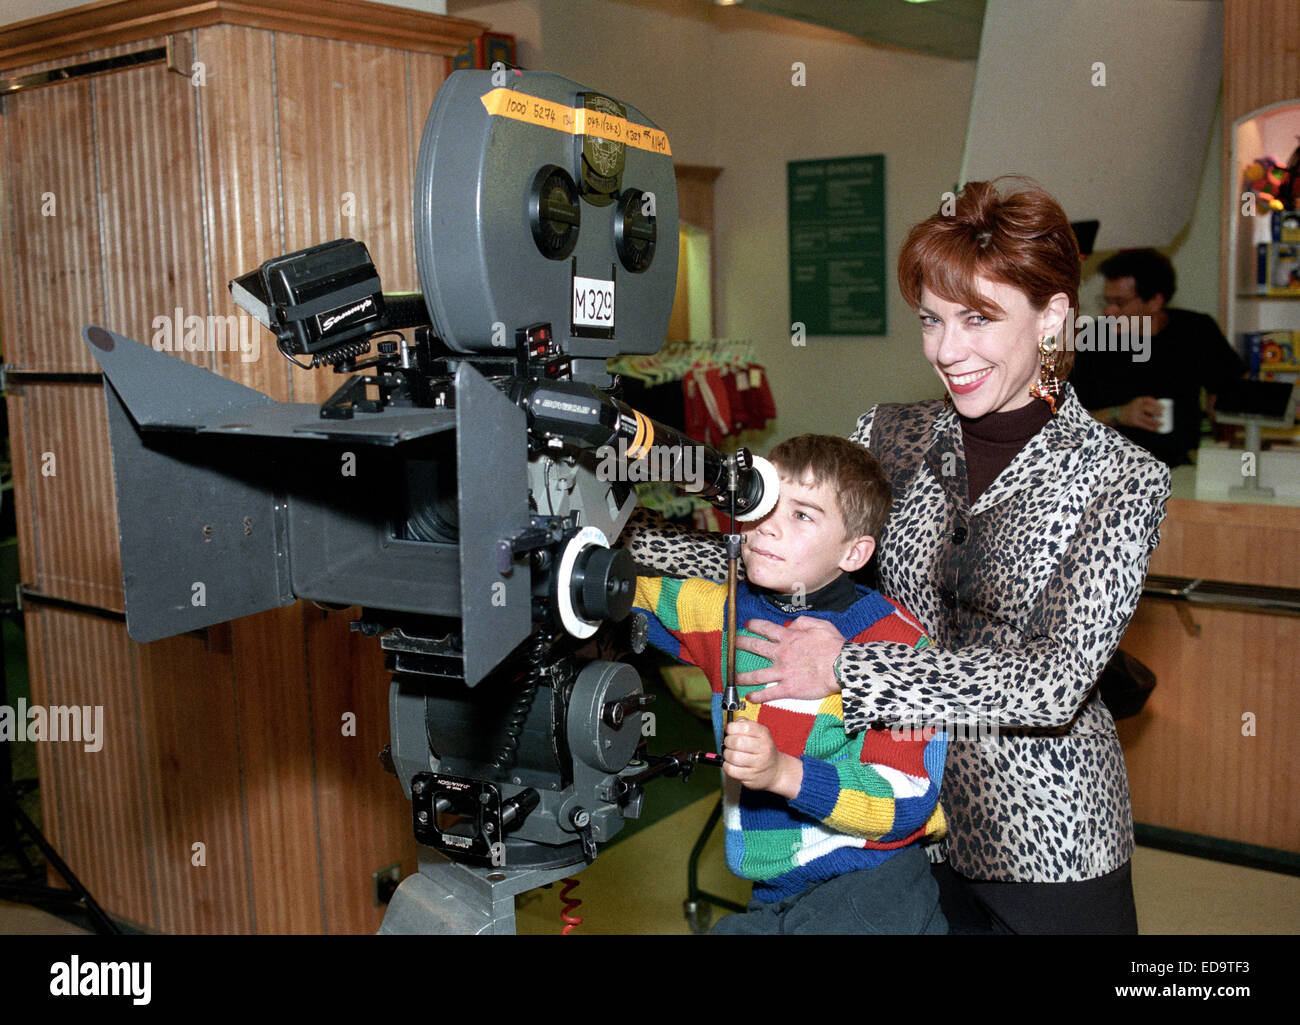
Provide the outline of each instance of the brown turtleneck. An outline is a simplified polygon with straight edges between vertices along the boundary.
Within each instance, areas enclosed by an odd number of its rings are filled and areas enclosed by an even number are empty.
[[[969,502],[973,506],[983,492],[1010,463],[1021,449],[1052,417],[1051,409],[1045,401],[1033,398],[1026,406],[1011,411],[990,413],[974,419],[959,416],[962,431],[968,481]]]

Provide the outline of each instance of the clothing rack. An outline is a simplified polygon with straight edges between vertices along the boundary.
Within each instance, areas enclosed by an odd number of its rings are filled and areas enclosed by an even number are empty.
[[[610,372],[638,380],[649,386],[681,381],[692,370],[720,367],[756,365],[753,342],[741,340],[716,339],[704,341],[677,341],[665,343],[657,353],[645,355],[628,355],[611,358],[607,364]]]
[[[635,408],[699,441],[728,450],[738,447],[742,432],[764,430],[776,414],[764,367],[757,362],[753,343],[747,340],[717,339],[705,341],[669,341],[655,354],[614,357],[607,362],[608,370],[624,378],[628,400]],[[663,483],[646,482],[636,485],[642,503],[671,519],[693,518],[700,529],[715,529],[714,507]]]
[[[735,436],[745,431],[763,430],[776,415],[765,369],[755,360],[753,343],[744,340],[719,339],[706,341],[668,343],[656,354],[618,357],[608,361],[608,369],[649,390],[680,382],[684,408],[677,418],[655,417],[700,441],[725,447],[735,444]]]

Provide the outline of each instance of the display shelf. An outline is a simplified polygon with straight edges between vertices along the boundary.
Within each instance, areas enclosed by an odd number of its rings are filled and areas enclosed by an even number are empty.
[[[1272,211],[1260,205],[1253,217],[1246,212],[1244,173],[1247,166],[1265,155],[1285,164],[1300,141],[1300,97],[1273,103],[1249,112],[1234,123],[1230,132],[1230,168],[1236,200],[1235,209],[1228,221],[1228,262],[1229,283],[1224,322],[1227,336],[1245,359],[1247,355],[1243,342],[1244,333],[1277,330],[1300,330],[1300,307],[1294,305],[1300,294],[1257,294],[1256,287],[1257,244],[1271,241],[1270,221]]]

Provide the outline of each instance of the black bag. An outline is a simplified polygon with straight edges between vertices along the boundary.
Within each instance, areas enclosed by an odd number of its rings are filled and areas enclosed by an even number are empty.
[[[1122,650],[1117,650],[1105,667],[1098,681],[1100,695],[1115,720],[1135,716],[1141,711],[1157,682],[1155,674],[1137,658]]]

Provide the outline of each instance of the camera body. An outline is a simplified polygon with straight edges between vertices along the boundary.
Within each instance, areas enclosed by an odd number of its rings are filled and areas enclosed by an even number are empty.
[[[352,629],[379,638],[391,675],[389,764],[410,801],[424,878],[399,887],[391,931],[431,927],[443,892],[464,885],[432,851],[475,876],[489,929],[507,920],[502,884],[514,892],[595,857],[597,848],[640,810],[646,765],[640,730],[647,699],[633,667],[580,652],[605,625],[626,619],[636,572],[627,554],[612,547],[636,504],[628,475],[603,473],[597,457],[617,440],[632,460],[661,445],[681,465],[692,440],[631,410],[614,397],[606,357],[656,351],[666,332],[677,280],[677,198],[668,139],[640,110],[555,75],[498,70],[452,73],[436,95],[419,150],[413,213],[421,294],[384,294],[364,243],[345,238],[273,259],[230,284],[235,301],[273,331],[286,358],[345,375],[337,393],[323,405],[284,403],[97,326],[85,338],[104,371],[118,497],[128,632],[142,643],[303,599],[361,609]],[[775,499],[774,479],[746,459],[702,447],[704,474],[693,486],[708,498],[757,516]],[[172,511],[163,528],[147,511],[162,502]],[[203,582],[204,601],[190,601],[194,581]],[[447,928],[479,930],[461,918]]]

